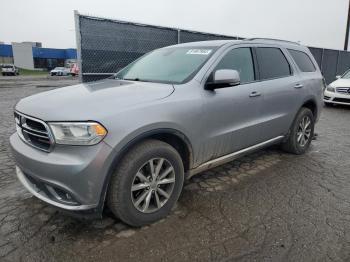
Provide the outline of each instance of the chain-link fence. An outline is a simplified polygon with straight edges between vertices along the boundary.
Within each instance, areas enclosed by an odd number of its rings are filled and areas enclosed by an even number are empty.
[[[220,35],[170,28],[121,21],[84,15],[75,12],[75,16],[77,39],[78,60],[81,80],[87,82],[102,79],[110,76],[144,54],[155,49],[180,43],[210,40],[227,39],[245,39],[235,36]],[[328,84],[335,79],[335,76],[344,73],[350,66],[350,53],[345,51],[325,49],[310,47],[310,49],[320,67],[325,78]]]
[[[239,39],[236,37],[203,33],[199,32],[139,24],[100,18],[83,15],[76,13],[75,16],[76,22],[78,59],[83,83],[108,77],[144,54],[155,49],[179,43],[198,41],[221,39]]]
[[[329,83],[333,81],[337,75],[341,75],[350,68],[350,52],[337,50],[325,49],[310,47],[309,48],[317,62],[325,78],[327,83]]]

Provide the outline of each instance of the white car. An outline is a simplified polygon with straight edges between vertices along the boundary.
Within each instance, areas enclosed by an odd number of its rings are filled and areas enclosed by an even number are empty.
[[[53,76],[57,75],[58,76],[65,76],[70,75],[70,70],[69,68],[61,67],[58,67],[54,68],[54,69],[50,71],[50,75]]]
[[[324,92],[324,99],[325,105],[335,104],[339,104],[350,105],[350,68],[349,70],[345,72],[342,76],[337,76],[335,81],[328,85]]]
[[[7,75],[11,75],[16,76],[14,75],[19,75],[19,71],[17,67],[12,64],[5,64],[1,66],[1,72],[3,76]]]

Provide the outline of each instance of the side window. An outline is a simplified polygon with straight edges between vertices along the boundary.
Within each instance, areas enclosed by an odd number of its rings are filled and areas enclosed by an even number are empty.
[[[279,48],[269,47],[262,47],[256,49],[259,68],[260,78],[261,80],[284,77],[291,75],[291,71],[290,66],[286,58],[282,52]]]
[[[231,69],[239,71],[241,83],[245,83],[254,81],[255,79],[254,71],[254,67],[251,50],[250,48],[235,48],[237,49],[233,49],[226,54],[219,63],[216,67],[215,70],[222,69]]]
[[[304,52],[290,49],[288,49],[289,52],[298,66],[301,71],[304,72],[315,72],[316,70],[316,69],[309,56],[305,53]]]

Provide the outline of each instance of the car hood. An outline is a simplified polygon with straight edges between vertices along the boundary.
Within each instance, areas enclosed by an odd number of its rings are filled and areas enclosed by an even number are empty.
[[[350,87],[350,79],[339,79],[335,81],[330,84],[330,86],[335,87]]]
[[[165,84],[145,82],[126,81],[120,80],[108,79],[101,81],[82,84],[61,88],[33,95],[20,100],[16,106],[16,110],[22,113],[47,121],[78,121],[97,120],[102,119],[111,114],[126,110],[127,108],[167,97],[174,91],[174,87],[169,84]]]

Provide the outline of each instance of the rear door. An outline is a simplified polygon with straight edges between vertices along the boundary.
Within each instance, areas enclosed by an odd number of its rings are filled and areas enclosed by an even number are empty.
[[[282,48],[273,46],[260,46],[255,49],[257,58],[260,84],[264,93],[262,109],[260,113],[260,120],[262,124],[261,137],[264,141],[283,135],[287,133],[294,118],[297,109],[301,103],[303,88],[301,81],[300,76],[296,70],[293,62],[288,55],[286,50]]]

